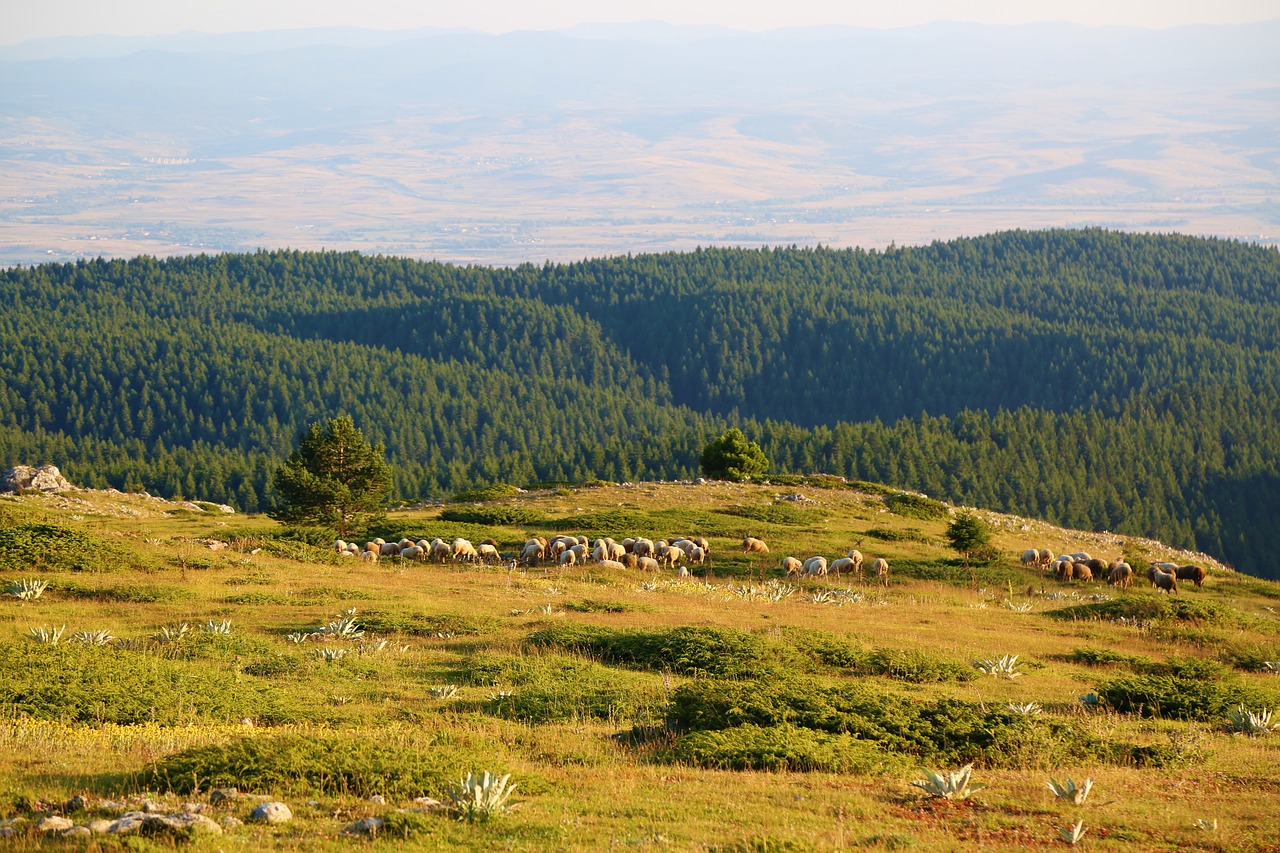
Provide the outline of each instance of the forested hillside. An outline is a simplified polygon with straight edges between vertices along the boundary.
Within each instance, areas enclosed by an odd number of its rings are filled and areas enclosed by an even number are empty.
[[[252,511],[267,502],[269,475],[309,422],[346,411],[371,438],[386,443],[401,497],[438,496],[474,483],[694,476],[701,445],[730,424],[762,444],[776,471],[828,471],[1072,525],[1144,534],[1208,551],[1250,572],[1279,577],[1280,529],[1273,517],[1280,500],[1280,253],[1236,242],[1090,231],[1011,232],[886,252],[813,249],[711,250],[504,269],[463,267],[353,254],[285,252],[50,265],[0,272],[0,464],[55,462],[77,482],[228,501]]]

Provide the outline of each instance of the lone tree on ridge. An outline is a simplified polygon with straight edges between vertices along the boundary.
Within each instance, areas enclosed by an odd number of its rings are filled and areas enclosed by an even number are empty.
[[[747,440],[741,430],[735,427],[728,430],[721,436],[707,444],[703,450],[700,459],[701,468],[708,478],[740,481],[764,473],[770,464],[758,444]]]
[[[281,503],[270,510],[269,515],[281,521],[322,525],[334,529],[340,537],[346,537],[383,515],[392,486],[392,468],[385,462],[383,444],[370,445],[349,416],[344,415],[310,426],[300,438],[298,447],[274,476],[274,484],[281,496]]]

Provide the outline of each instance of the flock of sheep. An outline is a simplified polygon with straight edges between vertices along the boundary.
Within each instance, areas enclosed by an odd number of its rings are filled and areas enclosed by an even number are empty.
[[[803,561],[790,555],[781,561],[781,568],[785,576],[818,576],[839,575],[844,572],[857,575],[860,582],[864,579],[864,558],[861,552],[855,548],[851,550],[844,556],[828,562],[825,556],[813,556]],[[881,584],[888,586],[889,578],[889,562],[883,558],[877,558],[870,564],[869,569]],[[769,554],[768,545],[762,540],[748,536],[742,543],[744,553]]]
[[[1110,562],[1092,557],[1087,552],[1077,552],[1057,557],[1048,549],[1027,548],[1019,559],[1023,565],[1038,566],[1051,571],[1059,580],[1066,581],[1076,580],[1090,582],[1104,577],[1108,584],[1121,588],[1128,588],[1135,577],[1135,572],[1127,562],[1119,559]],[[1208,572],[1202,566],[1190,565],[1181,566],[1166,562],[1156,562],[1151,564],[1146,573],[1149,580],[1153,586],[1167,593],[1178,593],[1177,580],[1191,580],[1197,588],[1201,587]]]
[[[334,546],[340,555],[375,561],[381,557],[396,557],[421,561],[482,563],[492,565],[504,563],[529,566],[551,563],[563,567],[594,562],[605,568],[630,568],[656,572],[663,568],[675,568],[683,577],[689,574],[687,566],[704,564],[710,556],[710,545],[705,537],[675,537],[670,539],[627,538],[619,542],[609,538],[600,538],[590,545],[586,536],[558,535],[552,538],[536,537],[526,540],[517,557],[504,558],[495,540],[488,539],[476,545],[464,538],[455,538],[451,544],[438,538],[431,541],[402,539],[398,542],[387,542],[379,537],[363,545],[336,540]]]
[[[535,537],[525,541],[518,556],[504,559],[495,540],[488,539],[476,545],[464,538],[456,538],[450,543],[440,539],[390,542],[378,538],[361,545],[337,539],[334,544],[339,555],[370,561],[396,556],[407,560],[523,565],[528,566],[552,564],[562,567],[593,563],[608,569],[636,569],[651,572],[674,568],[681,576],[689,575],[688,566],[706,564],[712,552],[707,538],[700,536],[653,540],[641,537],[623,539],[599,538],[590,544],[587,537],[561,534],[551,538]],[[1110,562],[1079,552],[1055,557],[1052,550],[1028,548],[1021,554],[1020,563],[1053,572],[1059,580],[1092,582],[1104,578],[1109,585],[1128,589],[1136,574],[1128,563],[1118,559]],[[856,548],[831,561],[820,555],[803,560],[790,556],[783,558],[780,567],[786,577],[823,577],[848,573],[864,579],[864,556]],[[1178,580],[1190,580],[1200,588],[1208,572],[1202,566],[1155,562],[1146,572],[1153,587],[1176,594]],[[872,561],[866,568],[882,585],[889,585],[889,562],[881,557]],[[747,537],[741,542],[744,554],[769,555],[769,547],[762,539]]]

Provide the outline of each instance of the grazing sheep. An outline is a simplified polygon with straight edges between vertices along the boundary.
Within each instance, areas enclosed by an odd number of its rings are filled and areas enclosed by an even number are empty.
[[[693,539],[694,544],[703,549],[705,553],[710,554],[711,549],[708,540],[702,536],[695,536]]]
[[[633,553],[627,553],[622,560],[624,566],[629,569],[636,569],[639,563],[640,558]]]
[[[632,553],[641,558],[651,556],[654,552],[655,547],[653,542],[646,538],[637,538],[633,543]]]
[[[579,542],[568,549],[567,553],[571,552],[575,554],[577,562],[585,564],[587,561],[588,552],[586,543]]]
[[[474,562],[478,560],[478,553],[475,547],[469,540],[459,537],[454,540],[451,545],[452,554],[455,561],[461,561]]]
[[[378,552],[382,543],[374,540],[372,541],[367,541],[364,546],[363,550],[366,551]]]
[[[751,553],[768,554],[769,550],[767,544],[762,540],[752,537],[748,537],[743,540],[742,546],[744,553]]]
[[[1086,564],[1095,577],[1102,577],[1108,570],[1111,566],[1105,560],[1096,558],[1086,561]]]
[[[557,565],[561,567],[573,567],[578,561],[577,556],[577,552],[570,548],[566,548],[560,555],[557,560]]]
[[[798,559],[789,555],[781,560],[781,566],[785,576],[799,576],[803,568],[803,563]]]
[[[1133,579],[1134,573],[1130,565],[1124,562],[1119,562],[1108,572],[1107,579],[1108,584],[1114,586],[1124,589],[1128,589]]]
[[[642,571],[650,573],[656,573],[660,571],[660,567],[656,559],[649,557],[639,557],[637,568]]]
[[[598,563],[608,559],[608,552],[606,547],[602,540],[595,545],[592,551],[591,556],[592,560]]]
[[[601,569],[620,571],[624,569],[625,567],[623,563],[618,561],[606,559],[598,562]]]
[[[884,558],[876,558],[871,565],[871,570],[876,574],[877,582],[887,587],[889,585],[890,569],[888,561]]]
[[[402,558],[410,560],[420,560],[424,559],[424,550],[415,543],[401,550],[399,554]]]
[[[660,561],[672,567],[682,562],[685,558],[685,551],[673,545],[667,547],[666,552],[660,555]]]
[[[854,548],[849,551],[846,556],[853,562],[853,571],[860,577],[862,577],[864,559],[863,555],[858,549]]]
[[[395,556],[400,554],[401,548],[397,543],[385,543],[380,546],[379,551],[380,556]]]
[[[336,539],[334,545],[335,550],[339,552],[346,552],[348,543],[341,539]]]
[[[496,546],[487,542],[482,542],[477,548],[477,558],[482,562],[488,564],[495,564],[502,561],[501,554]]]
[[[1174,574],[1157,571],[1150,575],[1153,585],[1166,593],[1178,593],[1176,576]]]
[[[564,539],[556,538],[551,541],[549,545],[549,554],[552,559],[558,561],[561,556],[568,550],[570,546],[568,542]]]
[[[438,562],[442,563],[450,559],[452,552],[451,545],[438,538],[432,541],[431,546],[431,557]]]
[[[825,577],[828,573],[828,562],[826,557],[818,555],[808,558],[804,563],[804,575],[819,576]]]
[[[402,551],[407,548],[415,544],[413,541],[407,538],[403,538],[396,543]]]
[[[1080,551],[1067,555],[1076,562],[1087,561],[1093,558],[1086,552]]]
[[[706,558],[706,552],[704,548],[695,544],[688,553],[688,560],[691,565],[700,565],[704,563]]]
[[[627,552],[625,548],[622,544],[616,542],[611,539],[606,539],[605,542],[607,554],[607,559],[615,561],[619,561],[625,556]]]
[[[842,571],[847,572],[852,572],[854,564],[852,559],[848,557],[842,557],[831,562],[827,572],[838,577]]]
[[[1074,561],[1068,556],[1064,556],[1057,559],[1053,565],[1053,572],[1056,578],[1063,581],[1070,581],[1074,576]]]
[[[1038,551],[1037,564],[1038,565],[1046,569],[1050,567],[1054,560],[1054,554],[1049,548],[1043,548]]]
[[[621,543],[624,549],[625,553],[633,553],[634,545],[637,539],[630,537],[624,539]]]
[[[1081,562],[1074,563],[1074,579],[1080,581],[1091,582],[1095,579],[1089,564]]]
[[[361,553],[360,558],[363,561],[374,563],[379,559],[379,553],[375,550],[366,550]]]
[[[529,540],[524,546],[521,556],[521,561],[526,565],[530,565],[543,559],[545,551],[543,545],[539,542],[535,540]]]
[[[1022,565],[1029,566],[1036,564],[1039,558],[1039,553],[1037,549],[1029,548],[1024,550],[1020,558],[1020,562]]]
[[[1177,579],[1182,580],[1192,580],[1196,588],[1201,588],[1207,575],[1207,570],[1201,566],[1193,565],[1184,565],[1176,568],[1174,574]]]

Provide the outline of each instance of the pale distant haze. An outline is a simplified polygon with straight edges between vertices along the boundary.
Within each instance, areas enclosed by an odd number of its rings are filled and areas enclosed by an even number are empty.
[[[519,0],[396,0],[173,0],[47,0],[40,2],[4,0],[0,18],[0,43],[13,44],[32,38],[74,35],[155,35],[189,30],[223,32],[312,27],[362,27],[382,29],[433,27],[471,28],[493,33],[524,29],[557,29],[584,23],[610,23],[651,20],[684,25],[714,25],[747,30],[830,24],[875,27],[901,27],[942,20],[1002,24],[1066,22],[1095,26],[1167,27],[1203,23],[1242,23],[1280,17],[1278,0],[1221,0],[1214,2],[1167,0],[879,0],[803,0],[751,2],[740,0]]]
[[[0,266],[91,257],[167,256],[264,248],[336,249],[498,265],[723,246],[919,244],[1010,229],[1085,227],[1207,235],[1280,246],[1280,0],[1012,2],[749,0],[84,0],[0,0]]]

